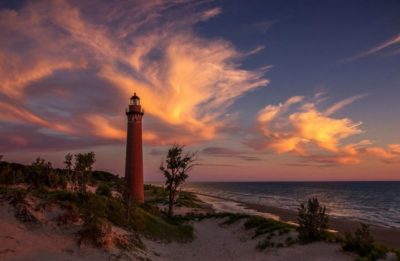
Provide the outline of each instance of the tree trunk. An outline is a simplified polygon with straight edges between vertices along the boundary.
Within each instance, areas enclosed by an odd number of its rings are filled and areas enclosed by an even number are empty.
[[[173,212],[174,196],[173,189],[171,188],[169,195],[169,201],[168,216],[173,216]]]

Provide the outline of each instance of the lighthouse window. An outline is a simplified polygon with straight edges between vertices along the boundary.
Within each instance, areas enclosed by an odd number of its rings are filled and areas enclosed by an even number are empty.
[[[140,105],[139,100],[140,99],[132,98],[130,101],[130,105]]]

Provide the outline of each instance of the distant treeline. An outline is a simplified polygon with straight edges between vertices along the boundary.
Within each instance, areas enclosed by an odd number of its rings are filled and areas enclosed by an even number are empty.
[[[105,171],[92,170],[92,166],[95,161],[95,155],[92,151],[88,153],[80,153],[73,156],[70,154],[65,155],[65,169],[54,168],[51,163],[39,157],[30,165],[26,165],[10,162],[0,161],[0,184],[7,185],[25,184],[30,187],[39,188],[44,187],[51,188],[66,189],[67,187],[77,191],[86,191],[86,185],[90,184],[95,185],[104,183],[115,188],[120,187],[124,180],[115,175]],[[72,162],[74,158],[76,162]]]

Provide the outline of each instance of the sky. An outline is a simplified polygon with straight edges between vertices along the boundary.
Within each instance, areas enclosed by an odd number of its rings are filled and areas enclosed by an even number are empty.
[[[267,181],[400,180],[400,2],[396,0],[378,1],[355,0],[331,1],[246,1],[179,0],[97,1],[92,0],[18,1],[0,1],[0,152],[7,161],[30,163],[39,155],[61,168],[65,153],[96,152],[96,167],[124,176],[126,128],[125,110],[133,93],[139,94],[145,113],[143,120],[144,168],[145,181],[163,180],[158,167],[169,147],[175,143],[184,144],[186,150],[198,152],[198,164],[191,174],[189,181]]]

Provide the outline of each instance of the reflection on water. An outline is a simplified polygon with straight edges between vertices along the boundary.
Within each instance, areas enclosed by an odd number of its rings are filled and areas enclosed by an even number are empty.
[[[244,202],[261,204],[294,210],[298,208],[301,203],[312,197],[317,197],[322,204],[326,206],[329,214],[333,216],[349,218],[365,222],[387,226],[400,228],[400,182],[210,182],[208,183],[189,183],[185,185],[184,189],[203,193],[228,199],[232,199]]]

